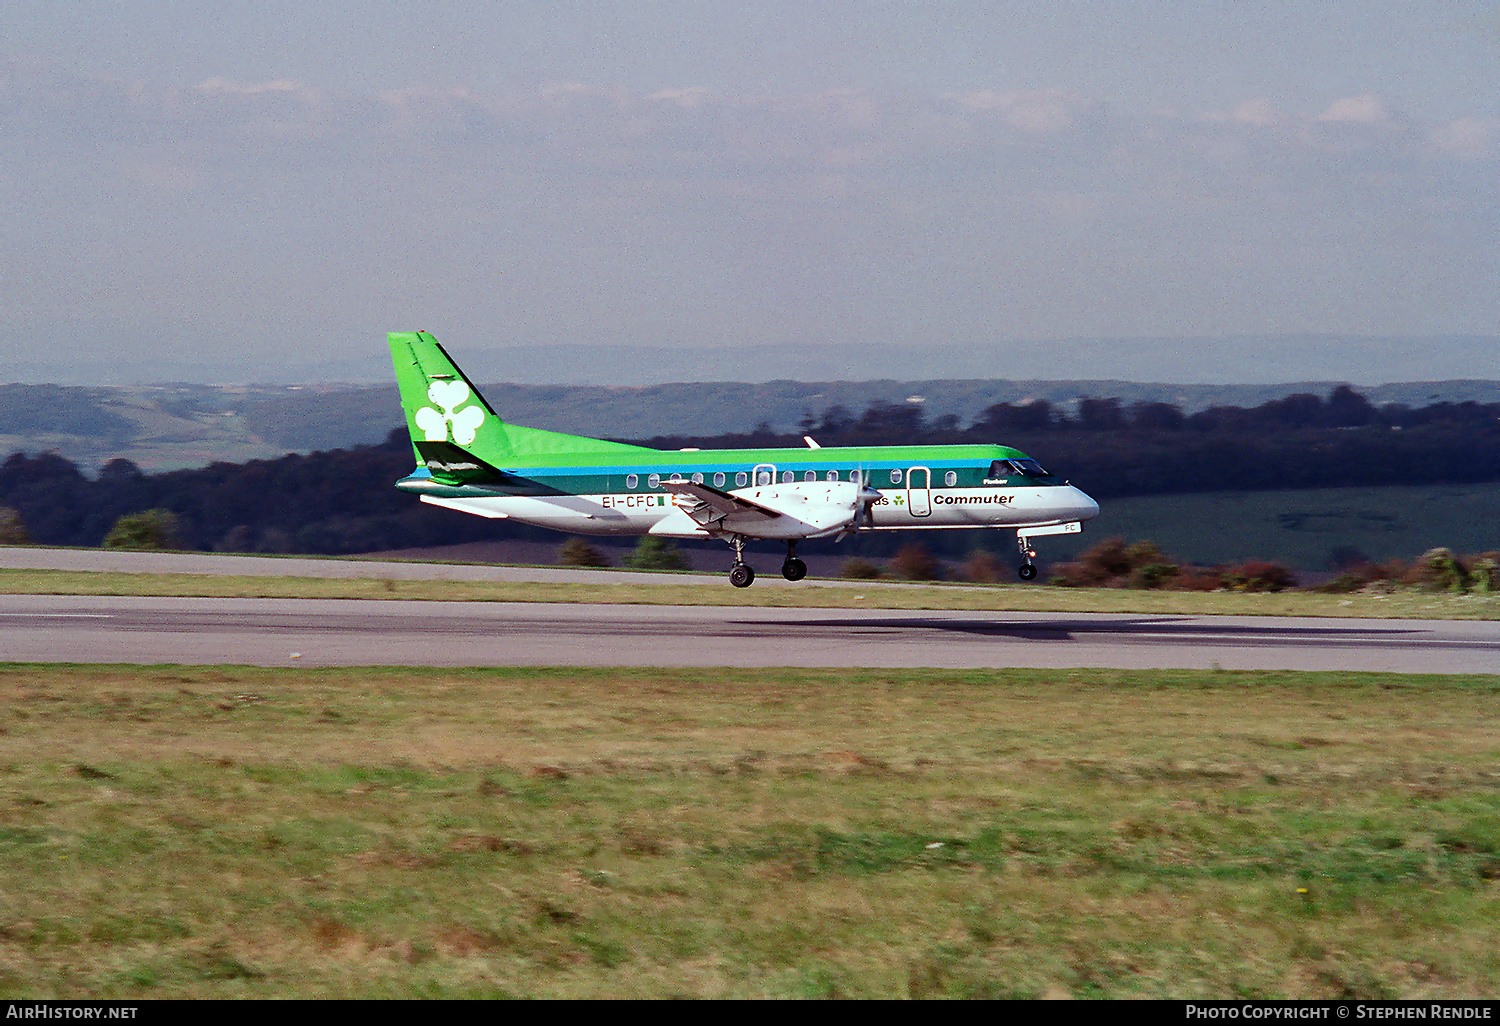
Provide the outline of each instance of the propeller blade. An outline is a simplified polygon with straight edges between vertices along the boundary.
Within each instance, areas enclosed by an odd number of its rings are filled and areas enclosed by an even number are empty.
[[[862,465],[859,470],[860,480],[860,491],[856,501],[860,507],[856,520],[856,530],[872,530],[874,526],[873,506],[879,499],[879,493],[871,486],[866,469]]]

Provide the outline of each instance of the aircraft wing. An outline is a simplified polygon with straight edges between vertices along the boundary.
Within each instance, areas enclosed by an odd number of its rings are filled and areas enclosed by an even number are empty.
[[[700,525],[711,530],[722,525],[725,520],[732,517],[737,523],[757,522],[779,518],[785,515],[774,509],[707,485],[684,482],[662,481],[660,486],[664,490],[696,500],[689,503],[676,502],[680,509]]]

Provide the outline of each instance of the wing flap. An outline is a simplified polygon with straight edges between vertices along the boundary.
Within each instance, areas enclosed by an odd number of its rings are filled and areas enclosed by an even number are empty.
[[[663,481],[660,486],[663,490],[691,498],[694,503],[676,503],[686,514],[701,526],[711,530],[722,526],[726,519],[732,517],[739,523],[766,521],[784,516],[781,512],[739,496],[703,484]]]

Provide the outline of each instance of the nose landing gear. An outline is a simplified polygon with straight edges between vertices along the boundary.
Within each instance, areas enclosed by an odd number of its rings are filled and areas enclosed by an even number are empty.
[[[1032,581],[1037,575],[1037,568],[1033,561],[1037,552],[1029,546],[1029,540],[1018,532],[1017,539],[1018,550],[1023,561],[1018,569],[1018,576],[1025,581]]]

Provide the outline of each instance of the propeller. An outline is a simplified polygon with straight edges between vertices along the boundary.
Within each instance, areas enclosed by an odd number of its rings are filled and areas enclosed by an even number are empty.
[[[861,465],[858,471],[860,488],[854,500],[855,512],[851,522],[854,531],[874,529],[873,504],[879,500],[880,495],[869,483],[866,469]]]

